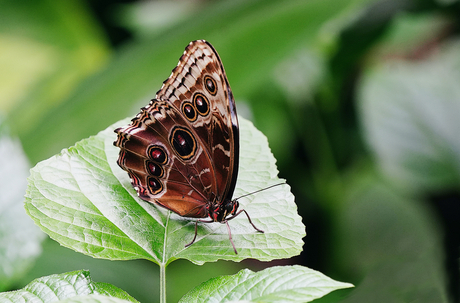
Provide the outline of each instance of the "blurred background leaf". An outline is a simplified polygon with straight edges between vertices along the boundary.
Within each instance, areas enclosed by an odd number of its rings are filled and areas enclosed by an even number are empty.
[[[460,101],[460,87],[456,85],[460,75],[460,57],[458,53],[460,46],[460,41],[453,40],[439,48],[437,54],[419,63],[397,60],[377,66],[367,71],[359,88],[359,102],[366,139],[377,158],[378,164],[386,174],[392,177],[394,182],[403,188],[413,190],[417,192],[429,190],[441,190],[458,185],[460,180],[460,142],[459,138],[460,122]]]
[[[41,253],[41,243],[45,236],[25,213],[22,201],[27,185],[26,179],[29,174],[29,162],[22,149],[19,139],[10,137],[6,128],[0,119],[0,291],[4,291],[9,289],[13,285],[31,268],[35,260]]]
[[[1,56],[0,63],[4,72],[1,77],[2,83],[0,94],[1,98],[0,109],[9,111],[9,118],[20,123],[11,123],[16,129],[18,133],[35,133],[35,127],[41,123],[48,112],[62,103],[82,80],[102,67],[108,59],[109,50],[106,39],[97,24],[81,1],[72,0],[63,2],[43,1],[2,1],[2,9],[0,13],[0,50]]]
[[[34,164],[128,116],[132,116],[153,97],[176,63],[186,45],[194,39],[208,39],[220,54],[236,99],[239,114],[248,118],[267,136],[282,177],[290,184],[307,230],[303,255],[281,263],[306,265],[337,280],[351,282],[357,288],[333,292],[317,302],[375,302],[378,296],[382,301],[460,302],[459,247],[460,243],[459,144],[459,48],[458,37],[460,5],[458,0],[294,0],[160,1],[110,0],[57,2],[41,0],[35,2],[2,0],[0,14],[0,64],[2,71],[0,86],[0,108],[14,136],[18,136],[30,162]],[[149,302],[155,291],[156,268],[139,261],[111,262],[90,259],[46,241],[36,265],[16,285],[20,288],[36,277],[89,267],[95,280],[111,283],[125,290],[140,301]],[[235,274],[242,266],[257,270],[271,265],[248,260],[240,264],[221,262],[200,267],[179,261],[168,267],[169,298],[172,303],[202,281],[223,274]]]

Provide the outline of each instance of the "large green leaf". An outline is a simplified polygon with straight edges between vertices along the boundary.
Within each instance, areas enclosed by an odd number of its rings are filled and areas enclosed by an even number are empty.
[[[29,164],[19,141],[9,136],[0,121],[0,291],[6,289],[24,274],[24,273],[32,264],[35,259],[41,252],[40,244],[45,235],[36,227],[24,211],[23,204],[23,198],[27,185],[26,179],[29,174]]]
[[[75,271],[72,272],[47,276],[36,279],[21,289],[15,291],[0,293],[0,302],[18,302],[33,303],[38,302],[42,303],[61,302],[111,302],[115,303],[128,302],[138,302],[122,290],[114,286],[109,284],[93,282],[88,271]]]
[[[247,269],[241,270],[238,274],[230,276],[223,276],[212,279],[200,285],[185,295],[180,301],[180,303],[198,302],[266,302],[308,302],[321,297],[332,291],[339,289],[353,287],[352,284],[335,281],[321,273],[305,267],[299,266],[278,266],[265,269],[259,272],[253,272]]]
[[[230,221],[233,239],[240,254],[235,255],[229,241],[226,226],[218,223],[199,225],[197,241],[187,249],[184,245],[191,241],[194,231],[194,221],[179,216],[174,213],[141,200],[137,197],[126,173],[117,166],[118,149],[111,144],[115,140],[114,128],[130,121],[124,120],[93,137],[84,140],[60,154],[40,163],[32,169],[26,196],[26,209],[39,226],[54,239],[65,246],[94,257],[110,259],[131,259],[144,258],[160,264],[167,264],[177,258],[187,259],[197,264],[224,259],[237,261],[246,258],[254,258],[265,261],[294,256],[302,250],[302,241],[305,231],[288,185],[278,186],[240,200],[241,206],[247,210],[256,226],[263,229],[265,233],[256,232],[249,223],[246,217],[242,215]],[[266,139],[250,122],[240,118],[241,153],[239,173],[235,197],[281,182],[277,177],[277,169]]]

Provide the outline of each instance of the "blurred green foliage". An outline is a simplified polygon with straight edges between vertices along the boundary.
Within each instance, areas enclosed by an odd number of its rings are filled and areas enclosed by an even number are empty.
[[[32,165],[97,132],[120,119],[133,115],[153,97],[176,63],[186,45],[194,39],[205,39],[211,42],[220,54],[241,115],[251,119],[268,138],[282,177],[292,186],[307,232],[303,255],[285,262],[307,265],[333,278],[355,284],[356,289],[339,291],[317,301],[324,302],[459,302],[459,248],[460,120],[460,43],[458,39],[460,4],[455,0],[334,0],[138,1],[45,1],[2,0],[0,13],[0,115],[4,116],[13,136],[18,136]],[[36,261],[36,266],[20,278],[13,274],[10,283],[20,288],[36,277],[89,268],[95,281],[112,283],[144,303],[157,296],[157,268],[143,261],[115,262],[96,260],[78,254],[45,240],[42,254]],[[257,269],[271,265],[255,262],[206,264],[200,267],[179,260],[168,267],[169,299],[171,303],[201,282],[218,275],[236,273],[242,266]]]

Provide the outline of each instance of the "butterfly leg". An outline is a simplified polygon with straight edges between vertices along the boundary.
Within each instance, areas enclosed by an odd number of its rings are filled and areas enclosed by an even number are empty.
[[[196,239],[197,235],[197,227],[199,220],[197,220],[195,224],[195,231],[193,239],[190,243],[186,244],[185,247],[188,247],[194,243]]]
[[[195,227],[195,232],[194,237],[191,242],[185,245],[185,247],[188,247],[194,243],[196,239],[197,235],[197,230],[198,222],[210,223],[214,221],[196,220]],[[229,239],[231,243],[234,250],[235,254],[238,254],[236,248],[232,239],[231,230],[227,220],[224,220],[225,224],[226,224],[229,236]],[[258,230],[254,225],[253,224],[254,228],[255,228]],[[233,215],[232,219],[234,217]],[[252,225],[252,222],[251,223]]]
[[[231,217],[226,219],[229,220],[230,220],[236,217],[243,212],[245,213],[248,219],[248,220],[253,227],[253,228],[259,232],[264,233],[264,231],[256,227],[253,223],[248,213],[243,209],[241,210]]]
[[[188,247],[194,243],[196,239],[197,235],[197,228],[198,222],[209,223],[214,222],[212,221],[200,220],[196,220],[195,227],[195,231],[193,240],[189,243],[184,246],[187,247]]]
[[[239,254],[238,253],[235,246],[233,241],[232,238],[231,231],[230,227],[228,223],[228,220],[225,220],[225,224],[226,224],[229,236],[229,239],[233,247],[235,254]]]

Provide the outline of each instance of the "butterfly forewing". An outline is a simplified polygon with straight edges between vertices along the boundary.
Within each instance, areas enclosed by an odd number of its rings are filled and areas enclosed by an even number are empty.
[[[130,175],[131,181],[141,199],[164,206],[182,216],[195,217],[206,217],[208,214],[206,206],[216,200],[231,199],[236,181],[238,161],[238,127],[234,100],[221,62],[216,52],[209,43],[201,40],[190,43],[170,77],[166,80],[154,99],[134,118],[129,126],[117,129],[118,137],[114,144],[121,148],[118,163]]]
[[[199,40],[189,44],[185,50],[178,64],[157,94],[158,99],[166,99],[185,115],[192,126],[192,129],[201,140],[210,156],[215,167],[215,175],[218,191],[214,193],[221,198],[231,199],[236,182],[239,154],[238,125],[234,100],[222,63],[216,51],[207,41]],[[192,108],[190,104],[194,105],[195,112]]]

